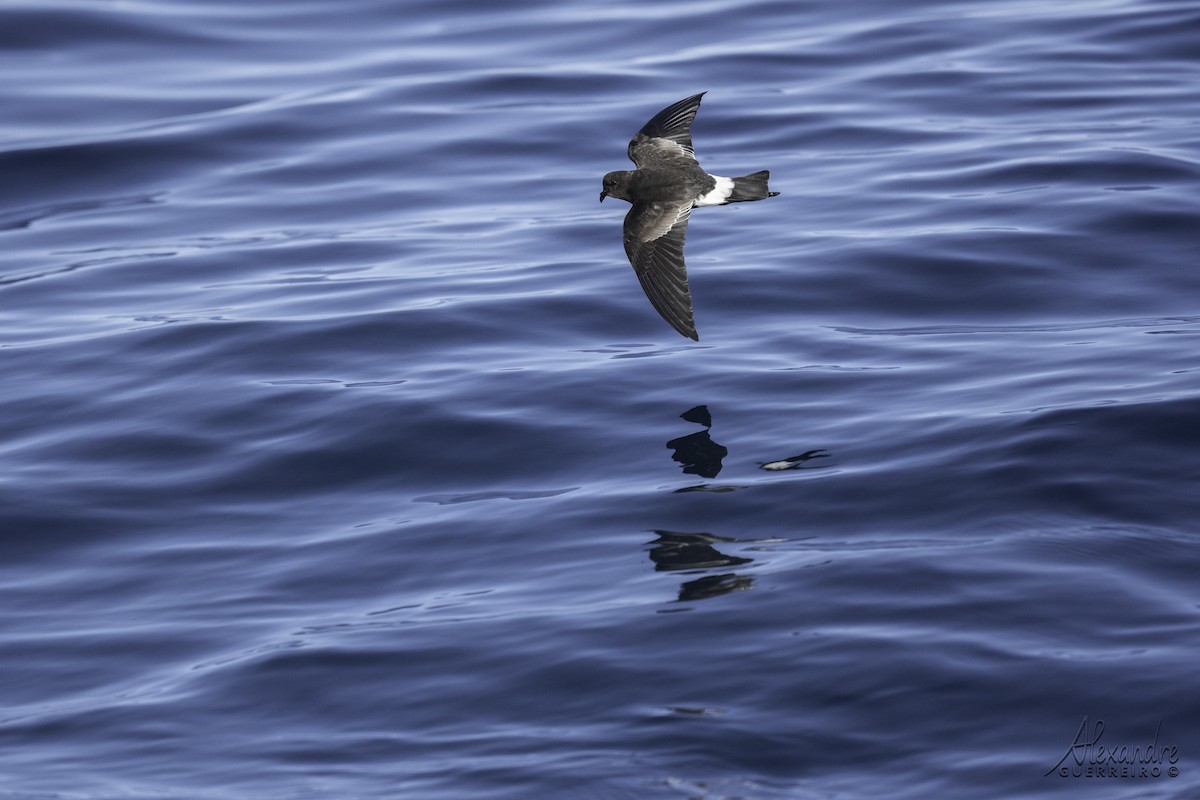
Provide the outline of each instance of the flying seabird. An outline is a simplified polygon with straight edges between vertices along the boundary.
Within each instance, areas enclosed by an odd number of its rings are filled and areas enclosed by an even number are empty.
[[[637,169],[611,172],[604,176],[600,202],[608,195],[633,204],[624,221],[624,248],[647,297],[662,317],[681,334],[698,341],[683,252],[691,208],[768,198],[780,194],[768,190],[769,172],[765,170],[734,178],[710,175],[698,164],[689,132],[704,93],[698,93],[661,110],[629,142],[627,154]]]

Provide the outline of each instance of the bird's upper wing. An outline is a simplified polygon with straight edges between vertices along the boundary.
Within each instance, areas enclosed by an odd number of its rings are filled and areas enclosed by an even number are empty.
[[[662,110],[643,126],[630,142],[628,148],[628,155],[638,168],[666,161],[681,159],[695,161],[695,155],[691,139],[690,129],[701,102],[703,92],[680,101]]]
[[[627,214],[624,225],[624,244],[626,252],[642,287],[654,307],[673,328],[683,335],[698,341],[699,337],[693,322],[693,308],[688,283],[683,251],[691,204],[652,203],[635,204]]]

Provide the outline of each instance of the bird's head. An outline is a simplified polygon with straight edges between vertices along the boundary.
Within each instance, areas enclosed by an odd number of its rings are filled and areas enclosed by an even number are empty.
[[[632,173],[629,171],[615,171],[607,174],[603,177],[602,191],[599,198],[602,203],[606,196],[612,196],[620,199],[629,200],[627,192],[629,177]]]

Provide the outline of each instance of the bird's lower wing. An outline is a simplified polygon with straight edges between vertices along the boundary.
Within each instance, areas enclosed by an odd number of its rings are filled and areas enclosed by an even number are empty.
[[[693,308],[688,283],[683,251],[691,207],[690,203],[683,206],[652,203],[634,205],[625,218],[624,241],[626,252],[644,291],[654,307],[667,322],[681,334],[695,340],[699,339],[693,320]]]

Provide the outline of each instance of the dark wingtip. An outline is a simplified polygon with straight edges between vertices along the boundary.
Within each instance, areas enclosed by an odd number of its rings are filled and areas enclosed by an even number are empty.
[[[640,129],[639,134],[652,138],[669,138],[690,148],[691,144],[689,130],[700,105],[700,101],[706,92],[701,92],[680,100],[661,110]],[[631,151],[631,158],[637,163]],[[634,141],[629,146],[634,147]]]
[[[699,341],[699,335],[689,312],[686,317],[672,317],[660,310],[660,314],[677,333],[694,341]]]
[[[699,336],[693,322],[689,319],[673,319],[664,314],[660,311],[665,320],[681,335],[694,341],[699,341]]]

